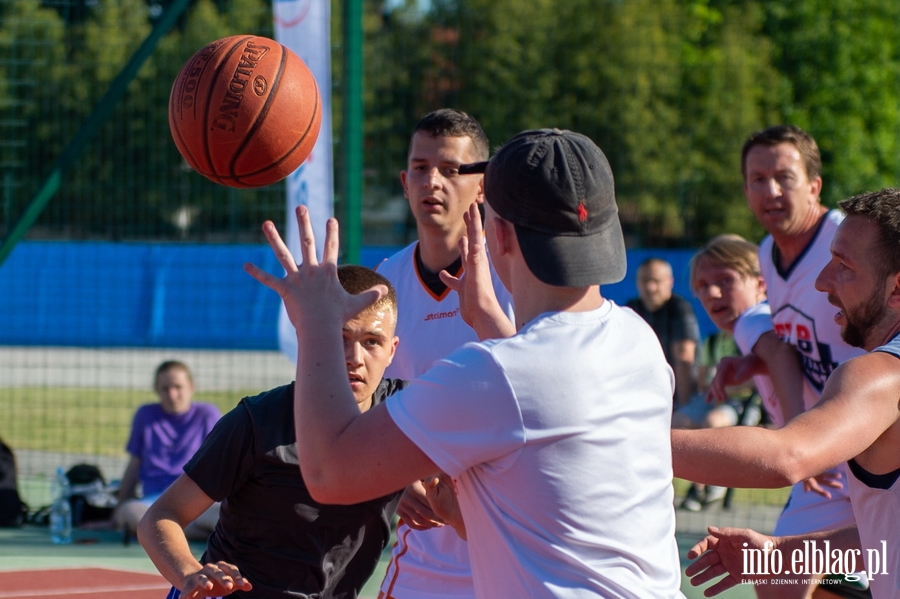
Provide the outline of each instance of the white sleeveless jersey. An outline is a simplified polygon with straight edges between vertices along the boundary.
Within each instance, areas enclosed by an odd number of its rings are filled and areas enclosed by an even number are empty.
[[[900,526],[900,470],[882,475],[873,475],[851,460],[849,464],[849,478],[850,494],[859,534],[863,558],[868,560],[867,569],[875,573],[870,583],[873,597],[877,599],[883,597],[900,597]],[[889,353],[900,359],[900,337],[895,337],[886,344],[873,350]]]
[[[409,380],[416,378],[429,369],[436,360],[443,358],[465,343],[478,340],[474,330],[465,323],[460,315],[458,295],[448,288],[440,297],[436,296],[423,283],[416,266],[415,251],[418,242],[414,242],[377,266],[376,271],[389,280],[394,287],[398,298],[398,321],[396,333],[400,340],[393,362],[385,372],[385,377]],[[512,321],[512,303],[510,295],[503,286],[492,267],[491,272],[498,299]]]
[[[448,289],[438,298],[423,283],[416,266],[415,251],[418,242],[414,242],[380,264],[376,270],[393,284],[398,298],[398,321],[396,333],[400,340],[392,363],[385,372],[385,377],[409,380],[417,378],[429,369],[435,361],[445,357],[464,344],[478,339],[474,331],[461,318],[457,293]],[[397,534],[398,540],[392,551],[392,556],[381,590],[385,598],[400,599],[474,599],[474,589],[467,545],[450,526],[422,531],[412,530],[401,521]],[[511,297],[492,268],[491,272],[498,300],[514,323]]]
[[[862,559],[866,561],[865,565],[873,575],[869,583],[873,599],[900,597],[900,522],[900,480],[898,480],[898,471],[885,475],[873,477],[852,461],[848,468],[850,495],[862,549]],[[885,480],[887,484],[879,486],[864,482],[870,478]],[[888,484],[892,478],[894,483]]]
[[[795,346],[799,352],[806,381],[804,388],[804,406],[807,410],[818,402],[828,376],[842,363],[865,352],[850,346],[840,337],[840,327],[833,319],[839,309],[829,303],[826,294],[815,289],[815,282],[820,272],[831,259],[830,246],[838,226],[844,217],[838,210],[831,210],[825,215],[813,239],[787,272],[781,272],[776,265],[774,240],[769,234],[761,243],[759,253],[761,271],[767,286],[767,295],[771,310],[774,329],[779,337]],[[829,500],[815,493],[804,491],[802,482],[795,485],[773,533],[777,535],[790,535],[853,526],[854,518],[848,494],[846,464],[841,464],[833,470],[843,475],[844,489],[829,489],[833,497]]]
[[[759,256],[762,273],[767,285],[767,295],[771,310],[774,329],[779,336],[796,347],[801,355],[804,374],[811,388],[803,399],[807,409],[819,401],[827,377],[842,363],[852,358],[864,354],[863,350],[849,346],[840,336],[840,327],[833,319],[839,309],[829,303],[826,294],[815,290],[815,281],[821,271],[831,258],[830,245],[838,226],[844,217],[839,211],[832,210],[826,214],[813,240],[787,272],[779,272],[774,259],[774,243],[771,236],[767,236],[760,245]]]

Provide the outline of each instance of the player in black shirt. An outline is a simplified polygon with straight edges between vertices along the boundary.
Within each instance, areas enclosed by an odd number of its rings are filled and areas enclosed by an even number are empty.
[[[373,572],[390,538],[390,524],[400,496],[400,492],[354,505],[322,505],[310,497],[299,470],[293,418],[294,383],[243,400],[219,422],[184,469],[185,473],[156,501],[137,529],[140,541],[161,573],[174,585],[169,598],[218,597],[234,593],[234,597],[271,598],[355,598]],[[377,284],[387,285],[391,293],[344,325],[343,332],[348,379],[361,411],[365,411],[406,385],[403,381],[382,378],[385,368],[391,363],[398,340],[394,335],[397,311],[396,298],[389,282],[372,270],[356,266],[340,266],[337,273],[344,288],[355,295]],[[182,528],[215,501],[222,501],[218,523],[199,562],[193,557]]]

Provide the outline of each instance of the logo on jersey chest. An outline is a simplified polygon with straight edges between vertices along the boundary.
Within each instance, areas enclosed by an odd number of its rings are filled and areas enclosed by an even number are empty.
[[[809,382],[817,391],[821,392],[828,377],[838,365],[833,359],[830,345],[819,341],[816,335],[815,321],[811,318],[791,305],[786,305],[772,316],[775,332],[783,340],[795,346],[800,354],[804,373]]]
[[[459,315],[459,310],[458,308],[452,311],[440,312],[435,312],[427,314],[422,321],[429,321],[448,318],[454,318]]]

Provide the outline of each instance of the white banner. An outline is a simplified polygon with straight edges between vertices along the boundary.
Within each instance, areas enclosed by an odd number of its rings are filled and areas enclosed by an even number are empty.
[[[300,257],[295,210],[299,205],[305,205],[309,209],[317,242],[317,250],[320,257],[324,243],[326,222],[333,214],[333,172],[331,114],[330,14],[330,0],[273,0],[273,10],[276,39],[296,53],[309,67],[318,83],[323,109],[320,133],[312,154],[298,169],[287,178],[287,227],[285,232],[288,244],[296,260]],[[292,362],[296,362],[297,351],[296,334],[282,306],[279,318],[279,347]]]

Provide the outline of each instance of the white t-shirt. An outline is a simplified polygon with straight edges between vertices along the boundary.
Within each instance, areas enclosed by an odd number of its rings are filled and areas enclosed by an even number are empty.
[[[606,300],[598,310],[579,313],[544,313],[523,327],[515,337],[470,344],[454,352],[387,402],[388,411],[399,428],[443,470],[456,479],[460,504],[467,527],[476,596],[490,599],[613,597],[638,599],[680,597],[680,569],[674,529],[670,428],[674,377],[653,331],[639,316]]]
[[[776,266],[774,241],[770,235],[761,242],[759,253],[761,271],[767,286],[767,297],[771,307],[773,326],[779,337],[795,346],[799,352],[806,381],[803,399],[806,410],[819,401],[827,377],[843,362],[864,353],[862,349],[850,347],[840,336],[840,328],[834,320],[837,308],[828,302],[826,294],[815,289],[815,281],[821,271],[831,258],[830,244],[844,215],[839,211],[831,210],[825,215],[815,236],[799,258],[784,273]],[[845,464],[834,469],[844,476],[844,489],[829,489],[833,497],[828,500],[815,493],[803,491],[803,483],[796,483],[774,531],[776,535],[799,534],[853,525],[854,519],[847,488]]]
[[[417,242],[408,246],[380,264],[376,270],[393,284],[398,298],[398,321],[396,333],[400,340],[392,363],[385,373],[386,377],[411,380],[422,375],[439,359],[445,357],[466,343],[478,340],[477,334],[461,318],[457,293],[448,289],[439,297],[425,286],[416,266],[415,251]],[[474,599],[474,590],[467,543],[460,539],[451,526],[420,531],[412,529],[402,522],[397,530],[397,540],[381,589],[385,596],[394,599]],[[511,298],[492,269],[495,293],[511,320],[513,315]]]
[[[749,308],[737,318],[733,331],[733,337],[738,348],[743,355],[749,355],[762,335],[773,330],[770,308],[768,302],[761,302]],[[765,375],[754,375],[753,380],[770,420],[778,429],[785,424],[781,406],[770,377]]]

